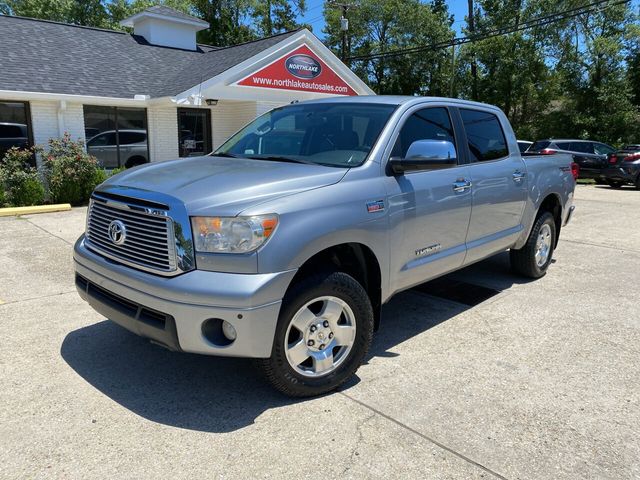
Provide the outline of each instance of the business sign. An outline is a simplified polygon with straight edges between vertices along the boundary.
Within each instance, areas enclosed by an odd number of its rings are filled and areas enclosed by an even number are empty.
[[[303,45],[284,55],[260,70],[251,74],[237,82],[236,85],[264,88],[287,90],[304,91],[337,95],[358,95],[344,80],[305,45]]]

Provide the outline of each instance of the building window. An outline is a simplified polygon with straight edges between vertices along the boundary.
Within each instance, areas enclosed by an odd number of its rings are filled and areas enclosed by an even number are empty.
[[[201,156],[212,152],[211,141],[211,111],[207,109],[179,108],[178,111],[179,147],[179,157]]]
[[[33,145],[31,130],[29,106],[27,102],[0,101],[0,160],[4,157],[5,153],[12,147],[27,148]]]
[[[88,154],[95,156],[104,168],[111,169],[123,166],[127,168],[149,162],[148,134],[146,109],[135,108],[94,106],[84,105],[85,133]]]

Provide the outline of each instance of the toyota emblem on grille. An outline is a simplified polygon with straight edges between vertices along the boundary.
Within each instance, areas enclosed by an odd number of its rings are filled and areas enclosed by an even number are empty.
[[[109,236],[112,242],[116,245],[121,245],[125,242],[126,238],[126,228],[123,222],[119,220],[114,220],[109,224],[108,231]]]

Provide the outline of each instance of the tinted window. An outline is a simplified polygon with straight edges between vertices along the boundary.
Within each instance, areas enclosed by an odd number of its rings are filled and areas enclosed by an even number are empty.
[[[443,108],[428,108],[416,112],[411,115],[404,124],[401,129],[397,140],[392,152],[393,157],[405,158],[410,145],[414,142],[420,140],[436,140],[449,141],[455,145],[454,133],[449,115],[447,109]]]
[[[13,138],[26,137],[26,125],[22,125],[0,124],[0,138]]]
[[[140,132],[120,131],[119,136],[120,145],[125,145],[137,143],[141,143],[146,141],[146,132]]]
[[[568,150],[575,152],[592,154],[594,153],[593,144],[590,142],[572,142],[570,147]]]
[[[549,147],[551,143],[550,141],[536,141],[530,148],[531,151],[539,151]]]
[[[213,155],[227,153],[242,157],[259,158],[278,156],[337,167],[355,167],[363,163],[391,114],[396,107],[391,104],[339,103],[321,103],[295,104],[275,109],[256,119],[219,148]]]
[[[574,144],[573,144],[570,142],[556,142],[558,148],[564,150],[576,151],[573,148]]]
[[[497,159],[508,156],[508,149],[503,131],[497,116],[491,113],[474,110],[462,109],[460,110],[468,142],[468,146],[472,161],[485,161]]]
[[[96,146],[116,146],[116,139],[115,132],[108,132],[97,136],[91,139],[87,142],[87,146],[95,147]]]
[[[607,145],[603,144],[598,143],[594,144],[594,152],[599,155],[607,155],[614,152],[616,150],[611,147]]]
[[[522,142],[520,141],[516,143],[518,143],[519,151],[522,153],[526,152],[530,146],[531,144],[528,142]]]

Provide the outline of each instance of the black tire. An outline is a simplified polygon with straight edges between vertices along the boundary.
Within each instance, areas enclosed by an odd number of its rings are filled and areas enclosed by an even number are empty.
[[[370,300],[364,289],[354,278],[343,272],[329,272],[309,276],[291,286],[284,298],[275,334],[271,358],[261,359],[258,363],[269,382],[278,390],[288,396],[297,397],[317,396],[335,389],[353,376],[364,360],[371,343],[374,329],[374,316]],[[320,377],[310,377],[300,374],[290,364],[285,353],[285,337],[290,324],[299,310],[313,300],[325,296],[336,297],[347,303],[354,315],[355,325],[355,338],[351,348],[344,359],[335,369]]]
[[[615,181],[609,181],[608,183],[611,188],[618,189],[622,188],[623,184],[623,182]]]
[[[510,258],[511,266],[514,272],[529,278],[537,279],[545,275],[552,260],[556,241],[556,227],[553,215],[549,212],[543,212],[537,218],[525,245],[520,249],[510,249]],[[538,265],[535,257],[537,249],[537,243],[540,232],[544,225],[548,225],[551,231],[550,248],[547,259],[542,265]]]
[[[640,174],[639,174],[636,179],[635,184],[634,184],[636,189],[639,190],[640,190]]]
[[[148,163],[146,157],[136,156],[128,159],[125,164],[125,168],[131,168]]]

